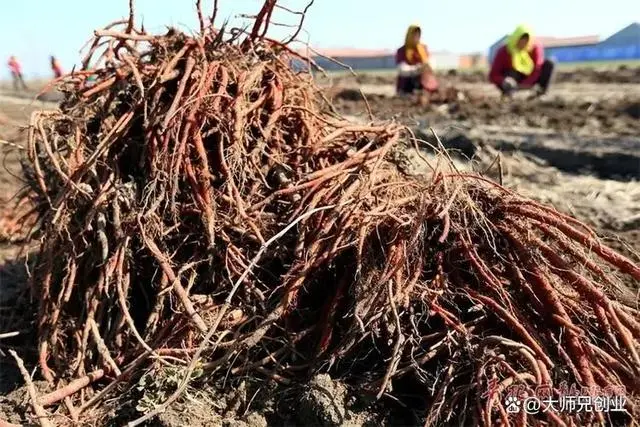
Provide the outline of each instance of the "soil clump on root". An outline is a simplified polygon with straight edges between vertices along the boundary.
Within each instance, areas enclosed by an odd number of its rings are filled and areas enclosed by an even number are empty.
[[[396,401],[419,414],[424,425],[470,421],[473,425],[562,423],[583,425],[593,421],[627,422],[638,415],[640,323],[634,297],[621,282],[623,275],[640,281],[640,266],[602,244],[593,231],[575,219],[512,192],[479,175],[458,172],[444,153],[426,177],[408,176],[390,160],[395,149],[407,150],[415,141],[408,130],[394,122],[354,124],[339,116],[307,74],[297,74],[289,67],[290,49],[265,37],[276,1],[266,0],[248,35],[236,29],[227,34],[205,25],[194,37],[175,31],[153,36],[134,26],[132,20],[98,31],[82,70],[61,79],[59,89],[66,96],[58,111],[34,113],[30,129],[26,174],[42,242],[31,280],[31,296],[37,303],[38,367],[53,391],[34,401],[34,411],[69,411],[74,418],[145,376],[177,371],[171,391],[129,425],[135,426],[153,418],[181,397],[190,379],[201,385],[222,380],[229,388],[248,376],[288,386],[327,372],[369,398]],[[610,414],[566,413],[508,414],[503,403],[509,386],[515,385],[523,396],[543,389],[558,397],[564,383],[625,395],[625,412]],[[97,77],[89,86],[86,76]]]

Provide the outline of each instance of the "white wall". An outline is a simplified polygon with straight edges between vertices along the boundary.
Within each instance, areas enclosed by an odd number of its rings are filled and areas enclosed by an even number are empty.
[[[431,60],[431,64],[434,69],[445,70],[450,69],[454,69],[458,68],[460,61],[460,55],[448,52],[430,52]]]

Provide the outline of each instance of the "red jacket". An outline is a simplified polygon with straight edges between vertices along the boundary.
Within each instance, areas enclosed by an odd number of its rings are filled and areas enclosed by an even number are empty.
[[[11,59],[8,62],[8,68],[9,66],[11,72],[16,75],[21,74],[21,67],[20,63],[17,60]]]
[[[511,56],[506,47],[507,46],[502,46],[497,52],[492,64],[489,76],[489,80],[498,86],[502,84],[506,72],[513,69]],[[524,87],[528,87],[533,86],[538,79],[540,74],[542,65],[545,59],[544,54],[544,49],[541,43],[534,42],[530,55],[534,62],[535,66],[533,72],[522,81],[519,84]]]

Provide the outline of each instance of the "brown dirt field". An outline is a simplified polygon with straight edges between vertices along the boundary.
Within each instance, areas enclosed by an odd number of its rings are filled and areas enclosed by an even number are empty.
[[[461,157],[473,158],[473,161],[462,161],[462,167],[483,171],[500,152],[505,184],[533,198],[549,203],[597,228],[608,240],[611,245],[627,255],[640,260],[640,143],[640,93],[636,84],[600,85],[564,84],[560,90],[533,101],[524,101],[525,94],[512,101],[502,101],[494,95],[486,96],[487,83],[465,86],[466,99],[421,106],[412,98],[398,98],[369,86],[343,82],[329,88],[333,100],[342,114],[366,119],[369,107],[376,118],[396,118],[416,130],[418,137],[437,143],[428,130],[432,126],[446,147],[461,151]],[[610,82],[631,72],[623,70],[606,78],[592,70],[585,70],[577,76],[599,76]],[[582,97],[585,85],[591,91],[589,99]],[[366,94],[367,102],[363,100],[360,90]]]
[[[620,135],[634,136],[640,134],[640,97],[617,100],[606,100],[598,102],[572,102],[562,98],[542,99],[524,103],[518,102],[498,102],[494,99],[470,99],[443,104],[430,105],[423,107],[415,104],[411,99],[391,97],[373,94],[366,97],[372,109],[378,117],[396,117],[409,120],[417,120],[435,124],[446,121],[467,122],[474,124],[508,126],[525,126],[557,130],[566,132],[613,133]],[[342,89],[335,94],[333,98],[340,110],[347,114],[356,114],[365,110],[366,106],[359,93],[351,89]]]
[[[0,141],[5,141],[22,146],[26,135],[24,127],[28,123],[30,115],[34,110],[44,108],[46,104],[39,102],[7,100],[6,97],[0,96]],[[19,160],[22,150],[12,145],[0,143],[0,156],[2,163],[0,170],[0,211],[5,212],[14,196],[21,186],[20,176],[21,168]],[[19,250],[18,246],[0,242],[0,264],[15,257]]]
[[[27,278],[24,260],[21,256],[22,246],[0,241],[0,311],[6,311],[13,307],[17,295],[23,292],[26,287]],[[12,198],[21,185],[19,177],[21,170],[19,159],[19,149],[0,143],[0,154],[3,162],[0,171],[0,212],[5,212]],[[24,133],[21,129],[28,121],[29,114],[38,106],[26,106],[22,103],[9,102],[5,103],[0,102],[0,140],[21,144],[24,138]],[[8,395],[0,397],[0,419],[9,419],[12,406],[8,403],[14,396],[10,394],[22,381],[14,363],[10,361],[4,344],[13,344],[11,339],[1,339],[0,344],[0,395]],[[15,331],[12,321],[5,316],[1,316],[0,327],[0,334]]]
[[[564,69],[557,69],[554,78],[557,83],[594,83],[601,84],[605,83],[624,84],[640,84],[640,66],[630,66],[622,65],[612,69],[582,68],[568,70]],[[338,84],[351,83],[379,85],[392,84],[394,81],[394,77],[391,72],[383,74],[362,72],[356,77],[346,74],[333,78],[334,83]],[[478,71],[458,72],[453,70],[438,72],[440,79],[444,78],[454,84],[467,83],[471,83],[476,84],[485,82],[487,78],[487,71],[477,70]]]
[[[640,67],[631,67],[623,65],[613,69],[606,69],[586,68],[571,70],[557,69],[555,77],[555,81],[559,83],[614,83],[619,84],[640,83]],[[468,73],[447,73],[447,77],[453,77],[457,82],[472,83],[478,83],[483,82],[486,78],[486,72],[481,72],[477,71]]]

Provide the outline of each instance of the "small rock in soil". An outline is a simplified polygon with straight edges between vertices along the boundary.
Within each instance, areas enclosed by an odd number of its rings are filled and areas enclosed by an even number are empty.
[[[231,418],[222,421],[222,427],[267,427],[268,424],[264,416],[254,412],[253,412],[248,415],[244,421]]]
[[[249,427],[266,427],[269,425],[268,424],[265,417],[264,416],[254,412],[251,412],[246,418],[246,422]]]
[[[301,406],[298,415],[299,419],[307,425],[322,426],[339,426],[344,424],[346,415],[345,400],[347,391],[344,385],[332,380],[329,375],[324,374],[316,376],[312,379],[301,401]]]

